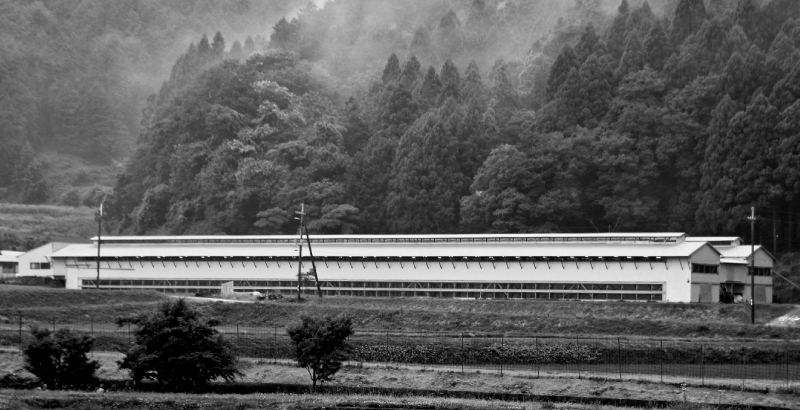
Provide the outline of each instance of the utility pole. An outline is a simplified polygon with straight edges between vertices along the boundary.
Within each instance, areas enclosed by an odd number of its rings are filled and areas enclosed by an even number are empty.
[[[96,289],[100,289],[100,284],[99,286],[100,278],[100,262],[101,240],[102,229],[103,211],[103,207],[104,201],[100,203],[99,214],[98,225],[97,248],[97,260],[96,262],[97,268]]]
[[[307,226],[303,225],[305,232],[307,242],[309,249],[309,255],[311,259],[312,269],[314,276],[317,289],[318,297],[322,299],[322,294],[320,285],[315,264],[313,253],[311,245],[310,236],[309,237]]]
[[[751,286],[751,324],[755,324],[755,273],[754,262],[755,258],[754,251],[754,224],[756,219],[755,214],[754,207],[751,207],[751,216],[747,218],[751,223],[751,259],[750,264]]]
[[[298,264],[297,283],[297,301],[300,302],[301,300],[301,292],[302,274],[301,270],[302,264],[303,237],[303,233],[304,217],[305,214],[304,209],[304,203],[301,203],[301,211],[295,213],[299,215],[299,218],[296,217],[300,222],[298,230],[299,238],[298,242],[299,250]]]

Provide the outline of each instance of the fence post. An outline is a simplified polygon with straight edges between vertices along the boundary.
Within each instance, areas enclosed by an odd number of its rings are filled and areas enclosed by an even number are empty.
[[[742,373],[741,371],[742,379],[742,391],[744,391],[745,387],[745,379],[746,371],[745,360],[744,347],[741,348],[741,353]]]
[[[790,383],[789,358],[789,350],[788,345],[785,349],[786,379],[786,388],[789,389]]]
[[[52,318],[52,323],[53,333],[55,333],[56,329],[56,320],[54,316]]]
[[[540,376],[540,357],[541,357],[539,345],[539,340],[538,335],[535,339],[536,345],[536,358],[537,374],[537,378],[541,377]]]
[[[130,322],[128,322],[127,325],[127,337],[129,344],[130,342]]]
[[[660,343],[660,356],[659,354],[660,362],[660,382],[663,383],[663,367],[664,355],[663,340],[661,340]]]
[[[94,318],[90,317],[90,335],[93,336],[93,319]]]
[[[19,340],[19,345],[21,349],[23,344],[22,333],[22,316],[20,313],[19,318],[19,326],[18,330]]]
[[[465,360],[464,351],[464,334],[462,330],[461,335],[461,371],[462,375],[464,372],[464,364]],[[787,366],[787,375],[788,375],[788,364]],[[787,376],[787,380],[788,380],[788,376]]]
[[[385,356],[386,365],[387,369],[389,366],[389,359],[390,355],[389,350],[389,333],[387,330],[385,337],[385,344],[386,358]]]
[[[705,345],[701,344],[701,386],[704,386],[704,346]]]
[[[579,336],[576,336],[576,349],[575,349],[577,356],[577,360],[578,378],[581,379],[581,360],[579,346]]]
[[[621,341],[619,337],[618,340],[618,363],[619,379],[621,382],[622,378],[622,372],[621,353]]]
[[[500,359],[499,357],[500,365],[500,375],[503,376],[504,347],[504,335],[501,335],[501,340]]]
[[[237,322],[236,327],[237,344],[237,348],[241,351],[240,335],[239,329],[239,325]]]

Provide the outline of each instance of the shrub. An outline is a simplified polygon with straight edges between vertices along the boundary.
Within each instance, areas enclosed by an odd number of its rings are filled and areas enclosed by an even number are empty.
[[[79,193],[75,190],[71,190],[62,195],[60,202],[62,205],[76,207],[81,205],[81,198]]]
[[[34,327],[30,330],[35,339],[23,348],[26,363],[25,368],[36,376],[44,383],[53,388],[83,388],[92,386],[96,381],[94,374],[99,367],[98,361],[88,361],[87,354],[93,347],[94,339],[88,336],[74,334],[68,329],[59,329],[54,334],[47,329],[41,329]]]
[[[128,321],[137,325],[135,332],[135,344],[119,364],[120,368],[129,370],[132,379],[137,383],[145,379],[157,381],[168,389],[183,391],[198,391],[204,389],[210,381],[221,378],[227,381],[232,381],[241,374],[236,368],[237,358],[233,355],[231,345],[213,328],[217,323],[212,320],[203,321],[197,312],[190,308],[183,299],[163,303],[156,312],[131,319],[117,319],[118,326]]]
[[[351,349],[346,339],[353,334],[352,320],[348,318],[339,318],[333,319],[327,316],[322,319],[316,319],[309,317],[302,317],[301,323],[287,330],[294,346],[293,357],[300,367],[306,367],[312,382],[311,391],[315,391],[318,380],[322,382],[330,380],[335,373],[341,368],[342,362],[346,360]]]

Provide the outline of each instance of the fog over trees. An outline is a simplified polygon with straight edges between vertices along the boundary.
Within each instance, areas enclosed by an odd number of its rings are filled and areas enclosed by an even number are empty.
[[[797,250],[800,243],[800,67],[800,3],[793,0],[533,1],[446,1],[332,0],[318,6],[312,4],[256,29],[247,12],[231,12],[241,1],[214,7],[215,13],[230,17],[221,28],[196,37],[180,54],[159,91],[145,98],[137,87],[123,98],[114,97],[132,78],[101,80],[119,71],[102,68],[115,61],[93,52],[80,59],[88,82],[85,88],[52,88],[54,109],[39,107],[26,81],[1,79],[5,100],[33,102],[1,105],[13,111],[2,116],[5,146],[20,146],[5,164],[15,175],[4,188],[21,200],[57,201],[46,190],[46,164],[37,160],[37,147],[52,147],[97,162],[127,159],[107,197],[108,218],[114,232],[138,234],[274,234],[295,232],[293,211],[305,202],[311,234],[378,233],[684,231],[694,235],[721,234],[749,237],[748,212],[751,205],[771,219],[760,223],[757,240],[772,248],[773,220],[776,224],[778,251]],[[196,7],[184,19],[214,21]],[[20,79],[39,72],[7,64]],[[152,25],[153,39],[165,39],[164,27]],[[41,50],[37,61],[48,61],[51,53]],[[47,124],[60,132],[35,131]],[[249,38],[240,27],[254,27]],[[128,136],[138,131],[135,146]]]

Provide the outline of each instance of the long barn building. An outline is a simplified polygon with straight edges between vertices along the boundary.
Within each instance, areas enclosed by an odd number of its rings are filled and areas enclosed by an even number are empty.
[[[100,287],[108,289],[151,289],[174,293],[219,292],[223,283],[233,282],[234,291],[294,295],[298,290],[298,269],[304,273],[311,271],[313,256],[322,292],[326,295],[374,297],[432,297],[455,298],[612,300],[682,302],[717,302],[724,293],[736,289],[740,298],[750,298],[749,279],[726,273],[726,260],[737,267],[749,263],[750,246],[741,246],[739,238],[721,238],[721,244],[709,240],[695,240],[682,233],[609,233],[603,234],[364,235],[311,235],[311,250],[305,243],[299,244],[297,236],[154,236],[93,238],[93,243],[70,245],[51,254],[53,275],[65,278],[67,289],[90,289],[96,286],[99,244]],[[759,247],[755,255],[757,264],[756,303],[770,303],[772,296],[772,256]],[[305,274],[301,281],[302,293],[316,293],[315,284]]]

